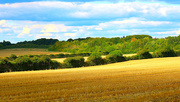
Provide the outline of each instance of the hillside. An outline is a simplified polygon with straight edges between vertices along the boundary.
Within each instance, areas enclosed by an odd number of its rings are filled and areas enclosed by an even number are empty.
[[[118,63],[98,66],[88,67],[69,69],[49,70],[43,71],[35,71],[3,73],[0,74],[0,88],[1,86],[0,95],[0,101],[62,101],[109,101],[148,101],[171,101],[176,102],[180,101],[180,65],[179,61],[180,57],[171,57],[167,58],[159,58],[140,60],[136,60]]]
[[[101,37],[103,38],[93,38],[89,37],[82,39],[70,39],[66,41],[58,41],[53,45],[50,47],[49,48],[50,51],[57,51],[75,53],[87,53],[98,52],[103,54],[107,54],[115,50],[119,50],[124,54],[136,53],[141,50],[143,49],[147,49],[151,52],[154,52],[164,48],[169,47],[175,50],[180,50],[180,35],[176,37],[169,37],[171,36],[164,38],[152,38],[151,36],[147,35],[131,35],[124,37],[107,38]]]

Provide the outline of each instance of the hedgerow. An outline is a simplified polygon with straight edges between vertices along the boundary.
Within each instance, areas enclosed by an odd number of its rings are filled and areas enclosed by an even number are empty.
[[[75,57],[70,57],[64,60],[64,62],[66,66],[66,67],[70,68],[75,67],[80,67],[84,66],[84,63],[85,59],[83,57],[79,56]]]
[[[121,55],[123,55],[121,51],[120,50],[117,50],[110,52],[108,56],[106,58],[107,62],[110,63],[121,62],[127,60]]]
[[[119,62],[130,60],[133,60],[151,58],[156,57],[154,58],[161,57],[169,57],[180,56],[180,51],[175,51],[172,49],[164,48],[166,49],[162,49],[154,53],[153,56],[150,54],[148,50],[144,49],[138,52],[137,51],[137,55],[127,57],[123,57],[121,51],[117,50],[113,51],[109,53],[106,58],[102,58],[100,53],[93,53],[88,57],[88,61],[85,62],[85,60],[82,56],[70,57],[65,60],[64,59],[64,63],[60,63],[56,61],[52,61],[48,55],[27,55],[21,56],[11,55],[10,57],[4,58],[0,58],[0,73],[14,71],[20,71],[39,70],[53,69],[62,68],[70,68],[86,66],[105,65],[103,64]],[[62,54],[58,54],[61,56],[62,56]],[[52,56],[51,54],[50,56]],[[70,54],[69,56],[71,56]]]
[[[154,57],[157,57],[155,58],[160,57],[172,57],[176,56],[176,54],[174,50],[169,48],[163,48],[165,49],[160,49],[160,50],[155,52],[154,55]]]
[[[88,58],[88,62],[87,62],[89,66],[102,65],[106,63],[106,60],[102,58],[100,53],[92,53]]]

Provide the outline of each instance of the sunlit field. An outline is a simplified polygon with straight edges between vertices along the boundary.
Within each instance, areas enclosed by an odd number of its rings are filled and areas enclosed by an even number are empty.
[[[65,52],[54,52],[46,51],[46,49],[41,49],[31,48],[27,49],[29,48],[17,48],[13,49],[6,49],[0,50],[0,57],[8,57],[12,54],[14,54],[18,56],[21,55],[27,55],[32,54],[30,55],[35,55],[48,54],[46,55],[52,54],[56,54],[63,53]]]
[[[63,63],[66,58],[53,58],[52,60],[59,61],[57,62]],[[84,57],[85,61],[89,60],[88,59],[88,57]],[[102,56],[102,58],[106,58],[106,56]]]
[[[167,58],[162,58],[139,60],[129,61],[118,63],[99,66],[88,67],[69,69],[65,69],[53,70],[21,72],[3,73],[0,74],[0,101],[3,102],[9,101],[7,102],[20,102],[35,101],[33,102],[42,101],[52,101],[59,102],[57,101],[72,102],[76,101],[81,102],[93,102],[98,101],[113,102],[117,101],[118,102],[180,102],[180,57],[171,57]]]

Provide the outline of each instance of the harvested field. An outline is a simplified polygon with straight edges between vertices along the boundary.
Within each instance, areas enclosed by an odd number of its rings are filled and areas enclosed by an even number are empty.
[[[46,51],[46,49],[38,49],[32,48],[34,49],[21,48],[18,48],[14,49],[6,49],[0,50],[0,57],[8,57],[12,54],[14,54],[18,56],[21,55],[27,55],[32,54],[30,55],[35,55],[48,54],[46,55],[52,54],[56,54],[63,53],[65,52],[56,52]]]
[[[168,58],[162,58],[139,60],[135,60],[118,63],[99,66],[69,69],[64,69],[54,70],[21,72],[3,73],[0,74],[0,101],[5,102],[7,101],[12,102],[43,101],[51,101],[56,102],[60,101],[69,102],[81,101],[86,102],[96,101],[115,102],[173,102],[180,102],[180,57],[170,57]]]

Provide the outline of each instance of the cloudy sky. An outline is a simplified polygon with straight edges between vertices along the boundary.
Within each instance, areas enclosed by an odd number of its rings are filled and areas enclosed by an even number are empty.
[[[180,0],[98,0],[100,1],[94,0],[0,0],[0,41],[7,40],[15,43],[15,42],[27,40],[34,40],[40,38],[55,38],[61,40],[66,40],[70,38],[95,37],[120,37],[128,35],[139,34],[147,34],[156,37],[178,36],[180,33]]]

